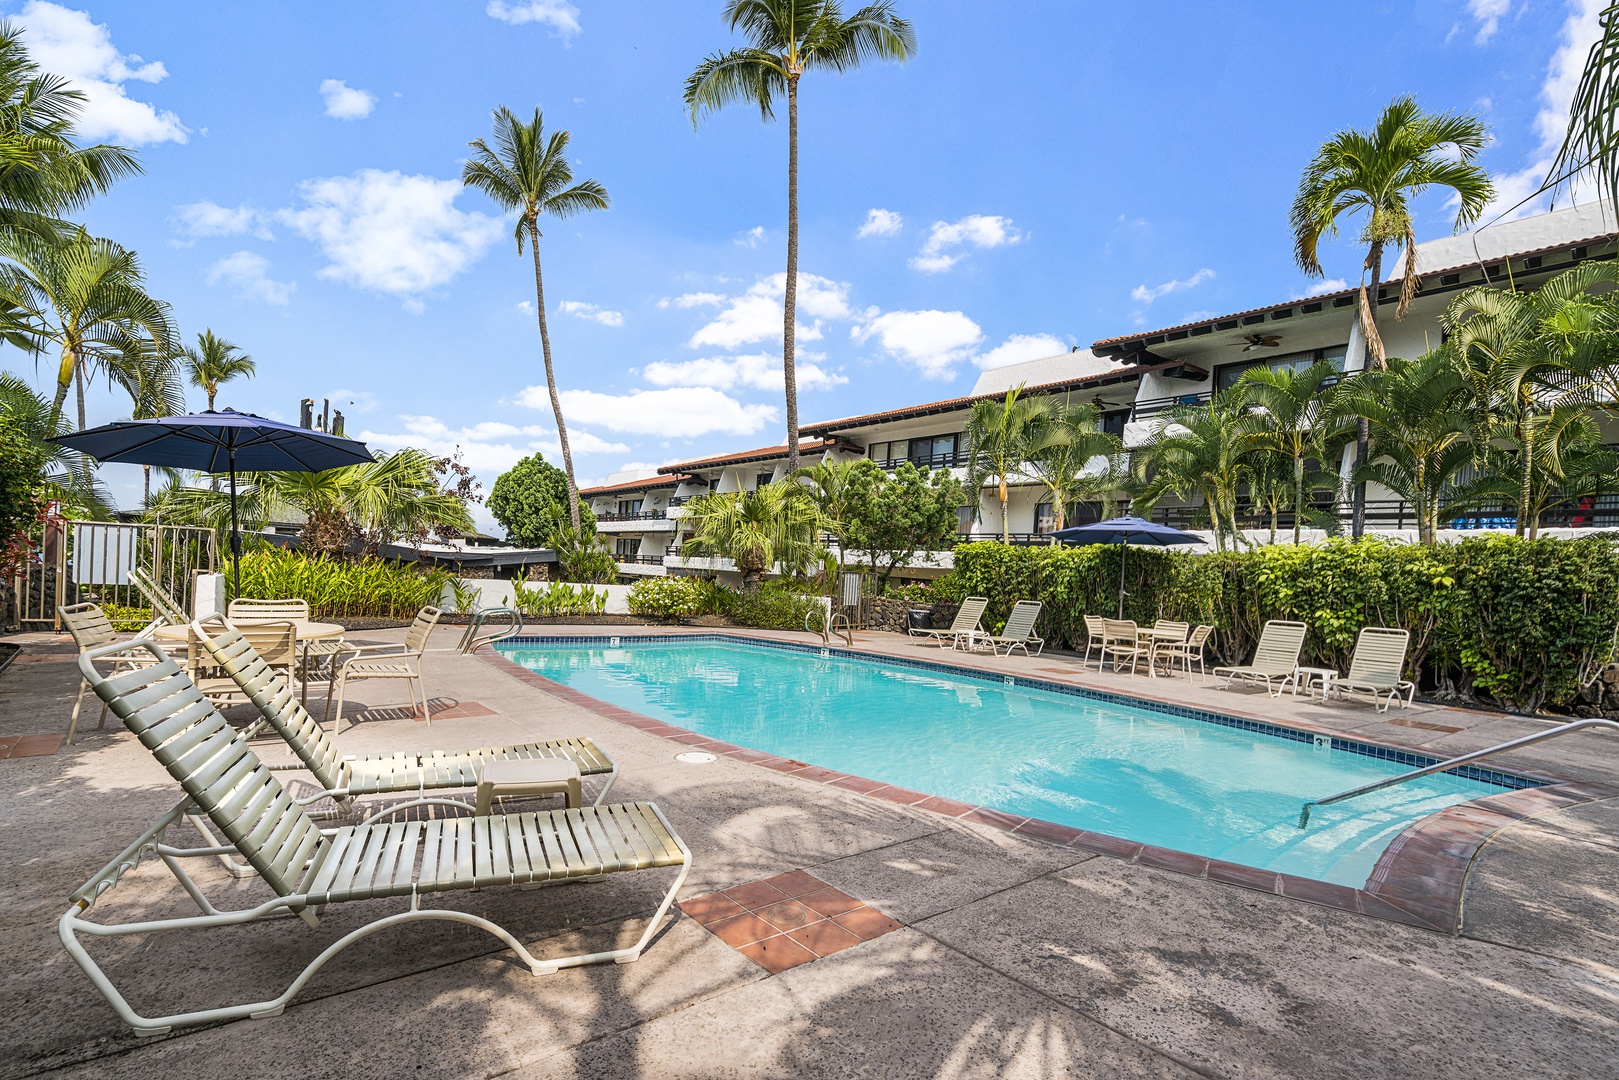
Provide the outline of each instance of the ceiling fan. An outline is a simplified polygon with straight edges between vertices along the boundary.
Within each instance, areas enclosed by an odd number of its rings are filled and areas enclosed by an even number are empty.
[[[1281,339],[1280,335],[1254,333],[1245,335],[1243,349],[1245,353],[1261,347],[1273,348],[1279,346]],[[1230,343],[1233,347],[1239,343]]]

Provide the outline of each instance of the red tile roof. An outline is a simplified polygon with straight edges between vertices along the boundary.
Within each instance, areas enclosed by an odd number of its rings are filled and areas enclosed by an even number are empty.
[[[606,485],[602,485],[580,490],[581,496],[587,496],[625,491],[648,490],[674,486],[690,478],[685,475],[663,475]]]
[[[789,449],[785,444],[720,455],[678,463],[660,468],[660,472],[688,472],[702,468],[711,468],[786,457]],[[812,439],[799,442],[800,456],[823,452],[829,449],[843,447],[859,450],[835,439]]]

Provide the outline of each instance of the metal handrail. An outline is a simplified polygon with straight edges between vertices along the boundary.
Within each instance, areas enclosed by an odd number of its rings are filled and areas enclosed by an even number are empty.
[[[474,613],[457,647],[457,651],[464,655],[469,655],[484,645],[489,645],[521,634],[524,628],[523,614],[517,609],[512,607],[499,606],[480,609]],[[512,625],[505,631],[480,639],[476,638],[477,633],[491,615],[506,614],[512,617]]]
[[[1602,719],[1582,719],[1485,749],[1469,753],[1387,779],[1336,794],[1327,798],[1306,802],[1302,808],[1297,828],[1303,829],[1307,827],[1312,807],[1330,805],[1438,772],[1446,771],[1490,756],[1589,728],[1600,727],[1619,731],[1619,722]]]

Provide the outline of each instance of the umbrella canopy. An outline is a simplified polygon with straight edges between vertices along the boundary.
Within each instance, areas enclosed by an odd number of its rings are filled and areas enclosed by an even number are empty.
[[[364,443],[228,409],[176,417],[121,421],[50,439],[105,462],[153,465],[229,474],[232,527],[233,582],[236,593],[240,593],[240,541],[237,510],[236,472],[240,471],[287,472],[317,472],[374,461]]]
[[[1156,546],[1170,546],[1205,542],[1201,536],[1136,517],[1120,517],[1064,529],[1052,534],[1054,538],[1066,544],[1077,546],[1096,544],[1108,544]],[[1126,553],[1121,551],[1118,618],[1122,619],[1124,610]]]

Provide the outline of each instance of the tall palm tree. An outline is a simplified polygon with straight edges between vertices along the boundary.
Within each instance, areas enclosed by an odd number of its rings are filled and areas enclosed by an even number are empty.
[[[541,233],[537,224],[542,213],[563,219],[590,210],[605,210],[609,204],[608,192],[598,181],[588,179],[575,183],[567,152],[572,133],[564,130],[545,135],[541,111],[537,107],[527,124],[503,105],[494,112],[494,149],[481,137],[468,144],[475,153],[463,168],[462,183],[484,193],[505,210],[518,212],[514,236],[520,256],[527,242],[532,254],[536,295],[536,306],[547,384],[564,463],[572,525],[575,534],[581,531],[580,504],[571,450],[557,387],[547,321],[539,245]]]
[[[825,524],[823,513],[801,484],[791,482],[764,485],[751,492],[717,492],[695,497],[687,503],[683,526],[693,532],[682,546],[682,554],[732,559],[741,575],[745,592],[757,591],[765,573],[777,565],[790,572],[800,571],[818,559],[819,537]]]
[[[1210,520],[1217,550],[1224,551],[1237,534],[1236,501],[1244,476],[1244,457],[1250,450],[1246,439],[1249,427],[1239,395],[1223,394],[1204,405],[1176,407],[1163,413],[1155,426],[1154,439],[1131,457],[1141,488],[1135,502],[1139,511],[1146,512],[1164,495],[1173,494],[1184,499],[1199,495]]]
[[[1460,471],[1476,456],[1471,439],[1473,428],[1466,411],[1472,392],[1452,350],[1441,347],[1415,360],[1389,358],[1386,367],[1346,381],[1331,395],[1330,412],[1368,420],[1371,436],[1366,477],[1388,487],[1412,506],[1421,544],[1435,544],[1441,507]]]
[[[166,356],[150,355],[113,370],[114,378],[130,395],[132,404],[131,419],[153,419],[180,414],[185,411],[185,398],[175,366]],[[143,507],[151,504],[151,464],[143,464]]]
[[[209,328],[198,335],[196,347],[186,347],[183,351],[183,364],[191,385],[201,388],[206,394],[208,411],[215,411],[216,397],[221,385],[238,377],[252,378],[256,373],[256,362],[232,342],[217,336]]]
[[[1336,490],[1336,477],[1308,468],[1308,461],[1327,462],[1335,428],[1323,408],[1325,391],[1337,381],[1340,372],[1329,362],[1321,359],[1302,371],[1260,365],[1245,371],[1235,390],[1244,404],[1257,406],[1263,411],[1248,415],[1247,443],[1256,450],[1276,453],[1288,462],[1292,509],[1294,517],[1293,544],[1300,544],[1302,528],[1311,512],[1307,496],[1323,487]]]
[[[1599,14],[1600,36],[1589,52],[1578,87],[1571,101],[1569,121],[1564,141],[1550,167],[1540,191],[1573,186],[1582,175],[1592,174],[1600,192],[1611,204],[1619,205],[1619,3],[1607,7]]]
[[[0,228],[28,230],[47,237],[65,231],[59,216],[84,206],[90,199],[109,190],[118,181],[141,171],[135,156],[125,148],[102,144],[77,146],[73,127],[82,110],[85,94],[69,88],[66,79],[41,72],[28,55],[16,25],[0,20]]]
[[[1476,221],[1496,192],[1488,174],[1474,159],[1488,143],[1488,126],[1468,114],[1425,114],[1411,97],[1398,97],[1388,106],[1370,131],[1344,130],[1322,145],[1304,171],[1290,214],[1297,264],[1308,276],[1325,276],[1318,257],[1320,239],[1336,235],[1340,218],[1362,212],[1366,215],[1360,238],[1367,245],[1356,315],[1365,344],[1366,368],[1382,367],[1385,353],[1376,326],[1376,293],[1381,282],[1383,253],[1388,245],[1403,247],[1406,259],[1396,317],[1403,318],[1419,287],[1410,199],[1432,188],[1449,188],[1459,200],[1454,229],[1461,229]],[[1354,492],[1352,536],[1361,537],[1364,527],[1365,484],[1360,483]],[[1363,422],[1357,430],[1355,470],[1365,465],[1368,430]]]
[[[823,517],[823,528],[838,542],[837,567],[840,580],[844,565],[845,555],[850,546],[851,516],[849,510],[857,479],[862,474],[882,475],[882,469],[868,458],[841,460],[826,457],[813,465],[802,467],[793,474],[792,479],[803,483],[809,496],[818,505]]]
[[[114,377],[117,371],[131,372],[152,356],[172,365],[175,351],[168,306],[147,293],[144,276],[137,256],[112,241],[90,236],[82,228],[62,239],[46,238],[31,232],[0,229],[0,284],[0,308],[11,313],[17,332],[28,340],[37,355],[52,347],[60,352],[53,408],[60,413],[70,388],[77,388],[78,426],[85,427],[84,368]]]
[[[708,55],[685,82],[684,101],[695,126],[700,116],[737,102],[756,103],[764,120],[772,120],[775,101],[785,95],[788,108],[788,236],[784,299],[783,358],[789,473],[798,469],[798,429],[795,362],[796,292],[799,245],[798,228],[798,85],[803,74],[808,70],[851,71],[870,59],[904,60],[916,54],[916,42],[912,24],[894,14],[891,0],[870,4],[845,19],[838,0],[728,0],[722,17],[732,31],[741,31],[749,42],[745,47]]]
[[[966,487],[974,505],[975,518],[981,514],[982,486],[994,479],[1001,512],[1003,542],[1010,543],[1008,504],[1010,481],[1023,473],[1027,462],[1038,456],[1052,443],[1068,437],[1068,433],[1054,423],[1058,403],[1049,396],[1022,397],[1023,383],[1006,392],[1005,398],[975,402],[971,410],[963,433],[968,444]]]
[[[1123,481],[1115,462],[1124,450],[1120,439],[1099,429],[1099,409],[1088,403],[1054,405],[1051,421],[1052,435],[1041,439],[1022,468],[1022,474],[1042,486],[1053,508],[1057,531],[1065,527],[1068,507],[1091,498],[1099,499],[1103,507],[1102,517],[1107,517],[1105,494],[1118,489]]]
[[[1527,521],[1526,537],[1536,539],[1542,515],[1561,506],[1593,506],[1600,497],[1619,491],[1619,456],[1605,443],[1599,428],[1589,416],[1579,416],[1556,430],[1555,436],[1543,439],[1543,452],[1537,455],[1526,489],[1515,476],[1519,464],[1516,453],[1493,446],[1486,448],[1475,479],[1458,487],[1454,494],[1457,504],[1474,508],[1514,504],[1520,521]]]

